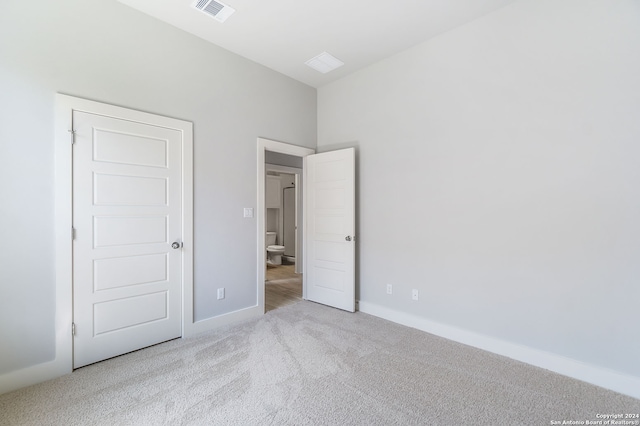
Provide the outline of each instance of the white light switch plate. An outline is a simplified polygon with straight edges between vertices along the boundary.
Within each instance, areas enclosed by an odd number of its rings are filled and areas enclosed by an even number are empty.
[[[244,208],[244,218],[253,218],[254,216],[254,209],[252,208]]]

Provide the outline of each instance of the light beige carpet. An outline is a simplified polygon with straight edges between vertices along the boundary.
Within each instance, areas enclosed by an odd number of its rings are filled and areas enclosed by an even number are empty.
[[[263,317],[189,339],[179,339],[89,366],[57,379],[0,396],[0,424],[5,425],[549,425],[553,420],[595,421],[597,414],[640,413],[640,401],[546,371],[360,313],[352,314],[308,302],[302,301],[270,312]]]

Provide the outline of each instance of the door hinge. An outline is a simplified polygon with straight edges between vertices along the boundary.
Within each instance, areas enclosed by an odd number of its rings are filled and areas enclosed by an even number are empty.
[[[68,130],[68,131],[71,135],[71,144],[73,145],[75,142],[75,134],[76,134],[75,130],[71,129]]]
[[[72,227],[71,230],[71,236],[72,240],[75,240],[76,236],[76,232],[75,228]]]
[[[71,328],[72,332],[72,336],[75,336],[76,332],[75,322],[74,324],[72,321],[72,326]]]

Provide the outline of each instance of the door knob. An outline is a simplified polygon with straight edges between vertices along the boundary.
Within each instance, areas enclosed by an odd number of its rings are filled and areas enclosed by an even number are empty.
[[[347,241],[351,241],[352,240],[351,236],[346,236],[345,239]]]
[[[176,241],[171,244],[171,246],[173,249],[177,249],[181,247],[181,243],[180,243]]]

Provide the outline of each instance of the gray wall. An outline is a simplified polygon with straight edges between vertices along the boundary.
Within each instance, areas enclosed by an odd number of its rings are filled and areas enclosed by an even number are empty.
[[[57,92],[186,120],[194,122],[195,250],[195,315],[199,320],[254,305],[257,299],[255,279],[256,221],[243,218],[243,207],[256,207],[256,139],[260,136],[314,148],[316,143],[316,90],[210,44],[111,0],[37,0],[31,1],[1,0],[0,12],[0,236],[0,374],[53,359],[54,346],[54,166],[53,149],[54,99]],[[216,288],[225,286],[226,299],[216,301]]]
[[[361,301],[640,377],[640,328],[637,321],[640,292],[640,11],[636,0],[523,0],[319,89],[318,96],[318,151],[326,151],[337,146],[354,145],[359,148],[359,291]],[[420,301],[411,301],[411,288],[420,289]],[[394,295],[385,294],[385,284],[394,283]]]

